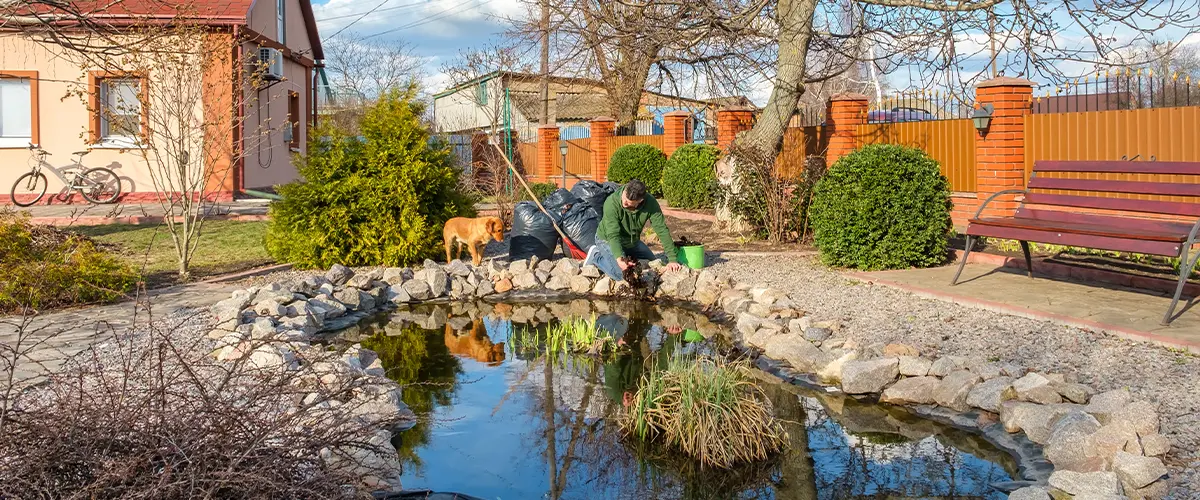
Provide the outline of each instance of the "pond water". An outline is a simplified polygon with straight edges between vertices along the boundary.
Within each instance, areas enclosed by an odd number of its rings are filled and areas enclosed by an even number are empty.
[[[404,488],[457,492],[487,499],[678,499],[988,498],[1007,498],[990,485],[1016,476],[1016,461],[977,436],[916,417],[902,410],[782,383],[762,372],[761,384],[790,435],[787,450],[772,461],[729,471],[703,470],[673,453],[623,436],[617,419],[625,396],[635,391],[643,370],[654,369],[672,357],[723,353],[719,334],[707,339],[698,331],[714,331],[703,316],[683,309],[658,309],[635,303],[579,302],[557,304],[460,304],[398,310],[369,320],[341,334],[340,338],[377,351],[392,378],[405,385],[404,400],[420,416],[420,423],[392,439],[404,462]],[[516,331],[542,331],[556,318],[597,316],[597,323],[620,340],[618,355],[601,360],[590,356],[546,356],[531,352],[514,352],[509,339]]]

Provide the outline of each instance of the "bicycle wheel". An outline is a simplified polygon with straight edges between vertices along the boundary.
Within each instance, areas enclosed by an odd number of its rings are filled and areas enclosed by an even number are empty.
[[[100,204],[106,204],[114,202],[119,196],[121,191],[120,180],[114,172],[104,167],[97,167],[86,170],[76,182],[76,188],[84,198],[93,203]]]
[[[10,194],[13,203],[18,206],[23,207],[31,206],[37,203],[45,194],[48,184],[47,178],[44,174],[31,172],[27,172],[19,177],[13,186]]]

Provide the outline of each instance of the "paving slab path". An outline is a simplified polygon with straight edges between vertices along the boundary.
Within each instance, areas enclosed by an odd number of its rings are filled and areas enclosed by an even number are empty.
[[[149,300],[129,300],[114,304],[75,308],[38,315],[29,320],[24,329],[28,334],[23,345],[37,345],[16,365],[15,376],[20,385],[36,384],[47,374],[58,370],[66,360],[94,344],[107,338],[114,332],[123,331],[135,325],[144,324],[156,317],[163,317],[182,308],[206,307],[226,298],[239,285],[231,283],[194,283],[149,291]],[[3,315],[0,319],[0,345],[13,349],[18,341],[20,317]]]

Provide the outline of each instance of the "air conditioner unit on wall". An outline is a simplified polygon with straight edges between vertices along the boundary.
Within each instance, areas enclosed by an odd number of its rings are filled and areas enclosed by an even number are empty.
[[[278,49],[262,47],[259,50],[259,60],[262,65],[263,77],[265,80],[276,81],[283,79],[283,59],[282,54]]]

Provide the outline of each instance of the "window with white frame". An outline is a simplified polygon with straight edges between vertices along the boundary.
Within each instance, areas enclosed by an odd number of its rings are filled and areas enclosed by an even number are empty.
[[[287,45],[286,44],[285,12],[286,0],[276,0],[277,8],[277,29],[278,43]]]
[[[29,78],[0,78],[0,147],[27,147],[32,141],[32,104]]]
[[[142,83],[140,78],[106,78],[100,81],[100,140],[106,142],[117,142],[134,143],[138,142],[142,131],[142,105],[140,97]]]

